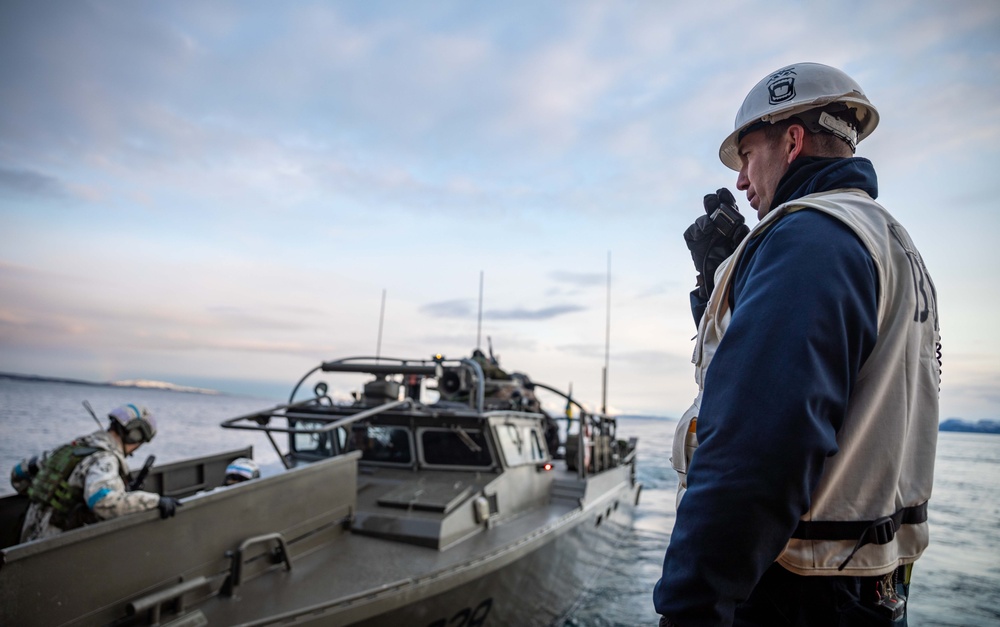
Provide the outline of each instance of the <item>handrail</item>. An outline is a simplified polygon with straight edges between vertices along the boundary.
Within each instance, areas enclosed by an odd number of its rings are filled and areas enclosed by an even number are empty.
[[[331,431],[341,427],[347,426],[355,422],[366,419],[392,409],[399,408],[405,405],[409,407],[416,405],[415,401],[408,397],[402,400],[388,402],[378,406],[338,420],[316,429],[312,431],[306,430],[300,431],[304,433],[323,433]]]
[[[246,427],[236,427],[233,423],[245,420],[255,420],[265,417],[269,418],[278,415],[277,412],[293,407],[305,405],[314,401],[317,401],[319,397],[316,397],[292,403],[277,405],[269,409],[250,413],[223,421],[220,425],[224,428],[248,428]]]
[[[531,382],[533,386],[542,388],[563,398],[574,405],[584,414],[590,414],[586,407],[566,393],[558,389],[542,383],[532,380]]]
[[[287,420],[296,418],[315,419],[316,415],[308,414],[277,413],[282,409],[302,405],[317,399],[312,399],[273,408],[264,412],[257,412],[224,421],[220,425],[225,428],[247,430],[264,431],[271,444],[286,470],[292,467],[271,434],[275,432],[295,434],[301,433],[308,434],[325,433],[371,417],[389,410],[404,406],[412,407],[418,404],[409,397],[402,400],[392,401],[332,422],[319,428],[281,427],[268,425],[270,418],[283,418]],[[259,421],[254,425],[238,425],[234,423],[245,420],[250,421]],[[260,424],[259,420],[266,416],[268,420]]]
[[[277,551],[271,555],[280,559],[284,564],[287,571],[292,571],[292,563],[285,539],[281,533],[275,532],[246,538],[234,551],[228,553],[231,558],[231,574],[229,583],[230,589],[237,587],[242,583],[243,556],[246,549],[253,545],[273,541],[277,542]]]
[[[135,616],[145,612],[151,611],[150,624],[159,624],[162,606],[168,602],[177,601],[177,613],[181,615],[184,611],[183,596],[188,593],[210,585],[212,581],[204,576],[199,576],[190,580],[179,582],[165,589],[157,591],[128,603],[127,608],[128,615]]]
[[[264,431],[269,441],[277,454],[279,459],[286,470],[290,469],[291,465],[280,449],[272,434],[273,431],[281,431],[281,429],[267,426],[271,417],[282,416],[276,412],[290,408],[305,405],[314,401],[318,401],[320,397],[316,397],[298,402],[278,405],[268,410],[255,412],[223,421],[220,426],[224,428]],[[257,426],[236,425],[235,422],[250,420],[259,421]]]
[[[305,419],[314,420],[318,417],[314,414],[302,413],[278,413],[280,407],[266,412],[259,412],[227,420],[220,424],[225,428],[296,434],[313,434],[329,432],[339,427],[348,425],[356,421],[365,419],[383,412],[403,406],[414,406],[418,404],[409,397],[401,400],[391,401],[327,424],[321,427],[288,427],[272,426],[268,424],[244,425],[237,425],[236,422],[247,420],[253,421],[266,414],[268,418]]]

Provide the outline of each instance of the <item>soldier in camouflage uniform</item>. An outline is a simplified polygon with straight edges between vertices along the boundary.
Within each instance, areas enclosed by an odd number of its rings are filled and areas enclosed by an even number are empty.
[[[31,500],[22,530],[21,542],[47,538],[80,526],[126,514],[159,508],[162,518],[173,516],[179,503],[177,499],[143,491],[129,491],[129,471],[126,458],[143,444],[150,441],[156,433],[155,420],[145,407],[129,404],[115,409],[109,414],[110,424],[107,431],[98,431],[19,463],[12,469],[11,482],[18,494],[27,494]]]

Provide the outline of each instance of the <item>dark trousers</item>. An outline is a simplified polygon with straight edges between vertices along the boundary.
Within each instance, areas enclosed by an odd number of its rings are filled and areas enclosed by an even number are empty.
[[[775,563],[765,573],[747,601],[738,606],[735,615],[734,627],[906,627],[905,608],[902,616],[893,621],[886,610],[877,606],[883,577],[801,576],[792,573]],[[903,598],[908,597],[909,583],[905,578],[905,566],[896,571],[896,593]]]

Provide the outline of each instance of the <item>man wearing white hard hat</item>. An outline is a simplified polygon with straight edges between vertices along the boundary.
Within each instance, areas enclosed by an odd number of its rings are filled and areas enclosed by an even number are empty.
[[[653,598],[662,625],[690,626],[713,625],[905,625],[911,568],[928,544],[927,505],[931,492],[937,432],[940,343],[936,291],[920,255],[903,226],[877,202],[877,178],[871,161],[853,156],[858,143],[874,131],[880,116],[859,85],[841,70],[815,63],[799,63],[774,71],[750,90],[719,153],[724,164],[739,173],[736,183],[761,221],[748,230],[728,189],[705,196],[705,214],[684,234],[701,277],[691,299],[698,330],[694,359],[699,395],[676,429],[672,461],[680,478],[676,521]]]
[[[130,475],[126,459],[143,444],[152,440],[156,433],[156,420],[145,407],[128,403],[109,412],[109,427],[76,439],[70,443],[20,462],[12,469],[11,482],[16,491],[29,497],[30,503],[22,529],[21,542],[44,539],[81,526],[131,513],[159,509],[162,518],[173,517],[180,502],[175,498],[130,488]]]

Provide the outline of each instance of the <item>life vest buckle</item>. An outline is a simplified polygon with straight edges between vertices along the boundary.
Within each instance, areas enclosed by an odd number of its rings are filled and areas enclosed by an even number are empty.
[[[874,521],[871,527],[871,537],[870,542],[879,545],[887,544],[893,541],[897,528],[896,524],[892,517],[884,517]]]
[[[899,525],[891,515],[890,517],[884,517],[874,520],[864,531],[858,539],[854,548],[845,560],[838,566],[838,571],[842,571],[861,547],[870,544],[883,545],[892,542]],[[902,518],[904,510],[900,510],[895,516]]]

